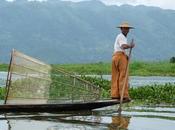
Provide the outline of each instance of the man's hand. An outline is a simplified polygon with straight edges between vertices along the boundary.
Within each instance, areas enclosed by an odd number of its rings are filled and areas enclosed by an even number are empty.
[[[135,47],[135,46],[133,38],[130,44],[128,43],[129,44],[124,44],[120,47],[123,49],[127,49]]]
[[[133,44],[132,42],[130,45],[130,48],[134,48],[135,46],[134,42]]]

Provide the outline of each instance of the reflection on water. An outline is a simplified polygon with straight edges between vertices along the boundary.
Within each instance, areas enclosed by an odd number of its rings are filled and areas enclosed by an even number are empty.
[[[112,116],[112,122],[109,126],[109,130],[125,129],[128,129],[128,126],[130,121],[130,117],[118,116]]]
[[[122,116],[118,116],[118,114],[116,110],[116,107],[108,107],[108,109],[105,108],[92,111],[81,112],[59,113],[36,113],[30,114],[24,113],[12,114],[14,113],[9,113],[5,116],[4,114],[0,114],[0,130],[65,130],[69,129],[74,130],[165,130],[165,129],[169,130],[173,130],[175,127],[175,107],[152,107],[147,109],[147,107],[136,107],[128,108],[127,112],[126,109],[122,112]]]
[[[0,128],[3,130],[46,130],[65,130],[69,129],[74,130],[92,130],[105,129],[110,130],[127,129],[129,124],[130,117],[118,116],[114,115],[116,116],[109,117],[93,116],[76,116],[61,118],[54,116],[56,117],[51,118],[47,117],[48,118],[41,118],[41,120],[40,120],[35,117],[31,117],[30,119],[20,118],[9,118],[7,117],[5,122],[4,120],[3,123],[0,121],[1,123],[4,127]],[[5,120],[5,116],[4,119]]]

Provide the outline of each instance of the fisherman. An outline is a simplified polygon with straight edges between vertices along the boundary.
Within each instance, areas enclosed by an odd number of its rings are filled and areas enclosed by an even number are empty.
[[[117,35],[114,46],[114,53],[112,57],[112,78],[111,91],[111,95],[112,99],[119,99],[119,101],[122,96],[123,98],[123,100],[131,100],[129,96],[128,89],[128,72],[126,72],[127,70],[128,61],[128,57],[126,53],[126,49],[129,49],[135,47],[135,44],[133,42],[129,44],[127,41],[127,34],[128,34],[130,29],[134,29],[133,27],[128,24],[128,22],[124,22],[117,27],[118,28],[120,28],[121,32],[121,33]],[[125,87],[124,89],[123,96],[122,95],[122,88]],[[127,78],[126,80],[124,79]]]

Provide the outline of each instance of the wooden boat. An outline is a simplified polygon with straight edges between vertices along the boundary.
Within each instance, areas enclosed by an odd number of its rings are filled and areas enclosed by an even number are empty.
[[[36,59],[19,52],[20,51],[13,50],[11,56],[7,78],[6,89],[6,94],[4,104],[0,106],[0,112],[54,112],[69,111],[90,110],[117,104],[121,102],[118,100],[101,100],[101,88],[79,77],[74,75],[71,73],[67,72],[60,68],[56,70],[53,70],[52,66],[44,63]],[[130,102],[128,101],[123,101],[123,103]]]

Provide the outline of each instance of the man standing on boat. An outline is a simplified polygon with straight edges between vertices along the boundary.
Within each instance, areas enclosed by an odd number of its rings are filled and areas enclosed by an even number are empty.
[[[127,23],[128,22],[123,22],[122,24],[117,27],[118,28],[120,28],[121,32],[121,33],[117,35],[114,46],[114,53],[112,57],[112,80],[111,91],[111,95],[112,99],[119,99],[119,101],[121,97],[125,100],[130,100],[128,90],[128,74],[127,70],[128,64],[128,57],[126,53],[126,49],[130,49],[134,47],[136,45],[132,42],[129,44],[128,45],[127,38],[127,34],[128,34],[130,29],[132,29],[134,28]],[[121,88],[125,87],[124,88],[124,89]],[[124,91],[124,92],[121,91],[125,90]],[[125,79],[126,77],[126,81]],[[123,92],[123,96],[122,94]]]

